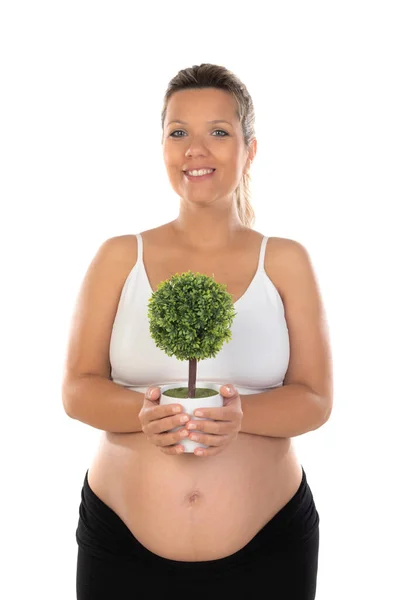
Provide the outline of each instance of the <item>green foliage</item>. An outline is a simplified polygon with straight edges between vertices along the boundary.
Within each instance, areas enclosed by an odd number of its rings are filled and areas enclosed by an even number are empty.
[[[194,274],[190,270],[182,275],[177,274],[160,284],[149,300],[148,309],[148,314],[150,326],[150,333],[157,347],[161,349],[169,356],[174,356],[179,360],[185,361],[192,359],[200,360],[215,357],[225,342],[231,339],[230,327],[236,314],[231,296],[226,290],[226,285],[219,284],[212,278],[199,273]]]

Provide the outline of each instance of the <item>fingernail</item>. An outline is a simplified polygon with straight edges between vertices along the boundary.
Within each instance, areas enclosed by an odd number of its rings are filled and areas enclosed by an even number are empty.
[[[225,386],[225,389],[228,394],[232,394],[233,392],[233,390],[231,386]]]

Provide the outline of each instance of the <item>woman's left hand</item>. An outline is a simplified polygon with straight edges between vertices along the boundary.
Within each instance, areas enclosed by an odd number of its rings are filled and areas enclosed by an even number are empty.
[[[194,454],[200,456],[211,456],[219,454],[230,443],[236,439],[241,428],[241,424],[243,415],[240,396],[235,388],[231,383],[220,387],[220,393],[223,397],[223,407],[202,408],[194,410],[194,415],[214,420],[192,420],[185,424],[190,434],[185,439],[191,439],[209,446],[209,448],[198,448],[194,450]],[[193,423],[194,425],[193,429],[202,433],[191,434],[189,425]],[[230,386],[232,393],[228,393],[226,386]],[[201,415],[197,414],[200,409]]]

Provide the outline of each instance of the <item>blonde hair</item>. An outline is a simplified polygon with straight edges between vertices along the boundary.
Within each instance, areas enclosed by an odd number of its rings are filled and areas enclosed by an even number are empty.
[[[237,115],[241,125],[245,143],[248,148],[255,137],[255,116],[253,102],[245,85],[230,71],[222,66],[207,63],[180,70],[177,74],[169,83],[164,98],[161,120],[161,124],[163,129],[169,99],[174,92],[189,89],[215,88],[227,91],[234,97],[237,103]],[[252,228],[254,224],[255,214],[251,202],[251,191],[250,187],[251,179],[249,172],[243,174],[240,182],[234,193],[239,217],[244,226]]]

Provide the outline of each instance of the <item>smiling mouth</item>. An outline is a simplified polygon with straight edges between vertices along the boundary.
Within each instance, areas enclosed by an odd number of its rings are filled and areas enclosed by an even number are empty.
[[[188,181],[190,181],[194,182],[199,181],[199,182],[210,178],[214,175],[216,169],[214,169],[209,173],[207,173],[203,175],[190,175],[188,171],[183,171]]]
[[[217,170],[215,168],[207,168],[207,170],[211,170],[212,169],[212,171],[213,171]],[[194,169],[191,171],[200,171],[205,169]],[[182,172],[186,173],[185,174],[189,173],[190,170],[187,170]]]

